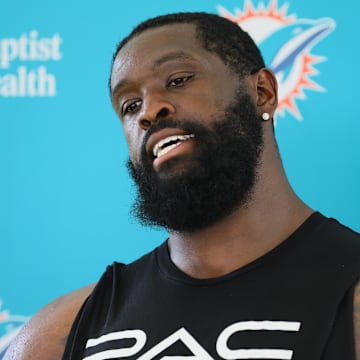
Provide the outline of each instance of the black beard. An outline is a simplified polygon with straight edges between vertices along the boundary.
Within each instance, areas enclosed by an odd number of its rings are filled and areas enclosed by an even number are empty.
[[[127,164],[130,174],[137,186],[137,197],[132,209],[132,214],[138,218],[141,224],[165,228],[177,231],[193,231],[207,227],[230,214],[236,209],[247,205],[251,198],[253,189],[257,179],[257,169],[263,146],[263,134],[260,120],[250,96],[239,93],[235,103],[227,109],[223,118],[212,120],[212,128],[205,126],[194,120],[188,121],[160,120],[149,129],[142,147],[140,163],[135,165],[129,160]],[[145,143],[149,136],[160,128],[177,127],[195,135],[195,154],[191,161],[187,161],[183,170],[172,175],[159,175],[153,168],[152,161],[146,153],[145,148]],[[181,156],[163,164],[166,168],[160,170],[170,174],[172,165],[182,161]]]

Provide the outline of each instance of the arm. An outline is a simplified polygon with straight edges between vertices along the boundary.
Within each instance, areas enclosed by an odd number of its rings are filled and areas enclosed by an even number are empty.
[[[356,360],[360,360],[360,280],[355,287],[354,298],[354,322],[355,340],[355,344]]]
[[[26,324],[10,346],[3,360],[60,360],[64,351],[67,338],[73,322],[81,306],[96,284],[92,284],[55,300],[46,306],[41,310]]]

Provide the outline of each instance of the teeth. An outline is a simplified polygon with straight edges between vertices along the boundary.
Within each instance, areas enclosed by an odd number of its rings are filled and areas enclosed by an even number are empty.
[[[170,136],[161,140],[156,144],[155,145],[153,149],[153,154],[155,157],[159,157],[165,154],[182,143],[181,142],[189,139],[194,138],[194,134],[190,134],[188,135],[176,135]],[[178,142],[170,145],[163,148],[162,147],[166,144],[173,141],[180,141]]]

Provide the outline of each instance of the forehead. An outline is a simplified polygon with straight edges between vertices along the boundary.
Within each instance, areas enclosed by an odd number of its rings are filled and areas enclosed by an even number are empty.
[[[166,61],[175,60],[176,57],[181,60],[207,61],[206,59],[214,56],[203,48],[196,36],[195,24],[172,24],[146,30],[142,33],[130,40],[118,53],[114,61],[111,76],[111,88],[113,89],[120,79],[128,76],[133,70],[148,68],[160,65]]]

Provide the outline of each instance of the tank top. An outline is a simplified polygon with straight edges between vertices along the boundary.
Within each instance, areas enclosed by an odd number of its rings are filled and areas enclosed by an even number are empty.
[[[220,277],[208,279],[195,279],[183,273],[171,261],[166,242],[133,263],[125,265],[116,262],[108,267],[92,293],[82,307],[75,320],[68,338],[63,360],[92,360],[115,359],[161,360],[263,359],[314,360],[355,360],[353,321],[353,297],[354,287],[360,275],[360,235],[337,222],[316,212],[311,215],[292,235],[271,251],[242,268]]]

